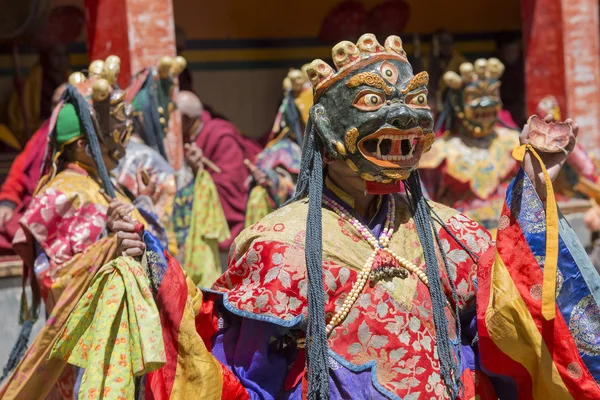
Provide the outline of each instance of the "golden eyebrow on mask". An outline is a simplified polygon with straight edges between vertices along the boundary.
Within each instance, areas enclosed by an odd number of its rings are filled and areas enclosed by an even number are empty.
[[[361,85],[365,85],[380,89],[384,91],[386,95],[391,95],[393,92],[393,87],[387,85],[384,79],[379,75],[375,73],[369,72],[364,72],[356,75],[351,78],[346,84],[348,88],[354,88]]]
[[[427,86],[429,81],[429,76],[427,72],[426,71],[422,71],[413,77],[408,83],[406,88],[402,90],[402,94],[406,95],[407,94],[412,91],[422,86]]]

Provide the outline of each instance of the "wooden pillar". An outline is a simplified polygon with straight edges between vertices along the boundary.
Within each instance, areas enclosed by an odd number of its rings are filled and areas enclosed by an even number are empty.
[[[150,66],[157,66],[161,56],[176,56],[174,20],[172,0],[85,0],[85,5],[87,21],[88,45],[89,60],[103,59],[112,54],[119,56],[121,60],[121,71],[119,77],[119,86],[127,87],[132,76],[143,69]],[[165,146],[170,163],[175,169],[179,169],[183,162],[183,147],[181,131],[181,121],[178,113],[174,112],[170,119],[169,130],[165,139]]]
[[[523,32],[525,51],[526,92],[528,112],[533,114],[539,101],[547,95],[554,95],[558,100],[564,117],[573,118],[581,127],[579,141],[596,159],[600,158],[600,80],[599,39],[599,19],[598,0],[522,0]]]

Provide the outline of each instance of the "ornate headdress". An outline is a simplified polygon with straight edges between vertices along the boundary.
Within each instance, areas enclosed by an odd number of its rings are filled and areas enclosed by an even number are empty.
[[[321,136],[324,145],[330,154],[342,159],[367,182],[379,182],[385,184],[393,183],[396,189],[398,180],[405,180],[416,167],[422,153],[429,150],[435,138],[433,131],[433,120],[427,102],[428,73],[424,72],[414,75],[399,37],[389,36],[382,47],[373,34],[364,34],[356,44],[346,41],[337,44],[331,52],[337,71],[322,60],[314,60],[306,70],[314,89],[314,106],[311,110],[311,118]],[[337,106],[340,97],[354,96],[344,107]],[[378,125],[376,130],[372,129],[374,119]]]
[[[496,58],[479,59],[473,64],[467,62],[459,66],[460,75],[452,71],[446,72],[443,78],[449,89],[448,90],[444,111],[437,125],[445,124],[450,129],[455,122],[475,137],[483,137],[489,135],[498,121],[498,114],[503,106],[500,97],[500,78],[504,71],[504,65]]]
[[[118,75],[120,71],[120,59],[116,56],[108,56],[105,61],[97,60],[90,64],[87,78],[80,72],[72,74],[69,79],[69,83],[76,85],[84,95],[92,100],[92,105],[100,139],[109,149],[110,156],[117,161],[124,156],[126,147],[133,129],[132,119],[132,108],[130,102],[126,98],[127,94],[131,95],[132,91],[128,89],[124,90],[119,88],[117,84]]]
[[[301,146],[303,141],[304,131],[308,118],[308,113],[310,108],[313,104],[313,94],[306,71],[309,65],[305,65],[300,69],[290,69],[287,76],[283,81],[283,85],[284,97],[277,114],[267,146],[273,145],[283,138],[290,136]]]
[[[433,316],[437,337],[436,343],[440,361],[441,375],[452,398],[456,398],[460,390],[460,354],[455,354],[448,333],[448,321],[444,310],[446,298],[441,286],[435,242],[441,248],[430,214],[431,210],[422,193],[417,168],[421,154],[430,148],[435,137],[431,112],[427,104],[427,92],[428,74],[424,72],[414,75],[399,37],[389,36],[382,47],[373,34],[365,34],[355,44],[346,40],[333,47],[332,55],[337,71],[322,60],[314,60],[306,70],[314,90],[314,105],[310,110],[305,137],[299,179],[293,201],[309,197],[305,248],[308,282],[308,304],[309,308],[307,333],[309,398],[329,398],[328,351],[322,266],[322,214],[323,168],[322,151],[327,151],[332,157],[342,160],[364,180],[368,192],[398,192],[402,180],[409,195],[416,227],[423,250],[432,301]],[[460,338],[460,324],[456,328]]]
[[[163,141],[165,135],[168,131],[170,113],[176,108],[172,100],[175,87],[175,78],[188,66],[185,58],[178,56],[174,58],[165,55],[160,60],[157,68],[151,67],[139,72],[136,76],[131,86],[141,88],[132,99],[135,115],[135,132],[139,134],[145,143],[156,150],[167,160],[167,156]]]
[[[125,102],[126,91],[119,88],[116,83],[120,69],[120,59],[116,56],[110,56],[105,60],[96,60],[91,63],[88,69],[88,76],[81,72],[74,72],[69,78],[69,83],[51,119],[52,124],[50,132],[49,149],[47,159],[53,170],[49,173],[48,168],[44,167],[44,177],[38,186],[39,189],[56,172],[58,163],[64,151],[65,147],[81,138],[85,139],[103,185],[109,195],[114,198],[114,190],[102,157],[100,146],[102,143],[108,150],[108,155],[116,161],[124,156],[126,146],[132,130],[131,111],[131,106]]]

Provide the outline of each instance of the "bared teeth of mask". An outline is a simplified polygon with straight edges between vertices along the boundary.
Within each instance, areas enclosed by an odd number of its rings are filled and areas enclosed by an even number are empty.
[[[382,159],[382,156],[380,146],[382,142],[383,138],[379,138],[378,140],[377,149],[377,154],[376,154],[378,159]]]
[[[390,139],[383,138],[379,144],[379,150],[382,156],[383,155],[389,155],[392,153],[393,147],[393,141]]]
[[[410,139],[406,138],[407,139],[401,139],[400,148],[400,150],[401,156],[405,156],[409,154],[412,148]]]

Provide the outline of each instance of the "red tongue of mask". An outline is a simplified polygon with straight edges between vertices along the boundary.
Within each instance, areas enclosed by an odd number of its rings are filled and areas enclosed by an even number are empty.
[[[400,181],[394,181],[390,183],[382,183],[373,181],[369,181],[365,180],[365,192],[368,194],[378,195],[387,194],[400,193],[404,193],[404,187]]]

